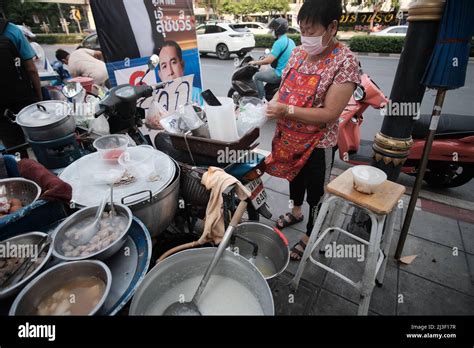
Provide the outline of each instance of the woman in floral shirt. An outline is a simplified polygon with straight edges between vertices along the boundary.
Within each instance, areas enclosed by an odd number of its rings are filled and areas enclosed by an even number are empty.
[[[302,206],[305,194],[310,209],[306,235],[291,249],[291,256],[295,261],[300,259],[310,235],[331,170],[333,159],[333,147],[337,144],[338,118],[347,104],[356,86],[359,82],[359,64],[353,53],[344,45],[337,41],[336,36],[338,25],[342,12],[340,1],[328,0],[306,0],[299,11],[298,22],[300,26],[302,45],[294,49],[282,76],[282,81],[279,91],[268,106],[267,117],[277,119],[277,125],[272,144],[272,153],[267,160],[267,172],[271,175],[289,180],[291,212],[281,215],[277,222],[277,227],[283,228],[303,220]]]

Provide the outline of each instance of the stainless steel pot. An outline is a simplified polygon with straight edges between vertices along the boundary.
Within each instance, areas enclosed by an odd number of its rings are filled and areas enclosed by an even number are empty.
[[[133,214],[139,218],[146,226],[152,236],[156,236],[166,230],[173,220],[178,207],[180,183],[180,168],[177,163],[173,160],[176,167],[175,175],[170,184],[160,192],[154,196],[151,191],[145,191],[137,192],[122,198],[121,203],[128,206],[132,210]],[[133,198],[144,193],[148,194],[146,198],[134,201]]]
[[[234,250],[247,259],[252,259],[253,247],[248,241],[255,243],[258,247],[258,251],[255,263],[256,267],[261,271],[267,281],[276,277],[282,273],[288,266],[290,259],[290,253],[288,247],[288,242],[285,236],[278,230],[261,223],[253,222],[245,222],[238,225],[234,233],[235,241],[233,247],[238,248]],[[249,241],[239,238],[239,236],[247,239]]]
[[[216,251],[216,248],[201,248],[182,251],[167,258],[156,265],[147,275],[136,292],[133,298],[129,314],[132,315],[146,315],[152,307],[156,304],[157,300],[178,284],[190,278],[203,275],[205,270],[208,266]],[[272,294],[267,283],[259,271],[243,257],[226,250],[212,274],[228,277],[238,282],[249,290],[258,300],[264,315],[274,315],[274,304]],[[232,301],[232,296],[229,296],[228,301]],[[227,313],[231,315],[234,313]]]
[[[61,223],[54,232],[52,245],[53,252],[53,256],[59,259],[67,261],[74,261],[92,258],[102,260],[106,259],[113,255],[122,247],[126,240],[128,231],[131,225],[133,216],[131,210],[126,206],[118,204],[114,204],[117,213],[127,218],[128,219],[126,227],[120,236],[115,241],[105,248],[96,252],[90,254],[86,256],[70,257],[64,255],[61,251],[61,245],[67,237],[64,235],[71,227],[85,219],[85,218],[94,217],[97,211],[97,206],[84,208],[76,212]],[[109,211],[110,207],[109,204],[104,211]]]
[[[93,315],[102,307],[110,291],[112,282],[112,277],[111,272],[108,266],[102,262],[95,260],[83,260],[81,261],[61,263],[49,269],[36,278],[25,287],[16,298],[9,311],[9,315],[36,315],[37,308],[41,301],[47,296],[51,295],[71,281],[78,277],[85,276],[85,277],[94,276],[102,280],[106,286],[104,292],[96,306],[87,315]]]
[[[67,136],[74,133],[76,127],[74,119],[71,115],[71,109],[66,102],[56,101],[45,101],[32,104],[22,109],[18,114],[15,121],[22,129],[27,139],[35,141],[44,141],[53,140]]]

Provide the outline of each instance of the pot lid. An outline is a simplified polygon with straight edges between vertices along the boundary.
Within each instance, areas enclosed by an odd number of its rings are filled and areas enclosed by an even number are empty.
[[[139,173],[147,170],[142,166],[136,172],[131,168],[127,168],[117,163],[112,163],[102,160],[100,154],[96,152],[82,157],[65,168],[59,176],[64,181],[71,185],[72,189],[72,200],[76,205],[83,206],[95,206],[99,204],[103,197],[109,194],[110,190],[109,183],[120,181],[114,185],[113,194],[115,203],[122,203],[122,198],[127,197],[123,204],[132,205],[148,200],[150,196],[154,197],[169,185],[175,176],[176,168],[175,164],[171,158],[165,154],[151,147],[145,146],[131,147],[135,152],[140,151],[150,156],[149,164],[151,169],[147,174],[142,176]]]
[[[54,101],[45,101],[32,104],[22,109],[17,116],[16,121],[20,126],[33,127],[39,127],[51,125],[69,116],[71,112],[69,105],[65,102],[52,100]]]

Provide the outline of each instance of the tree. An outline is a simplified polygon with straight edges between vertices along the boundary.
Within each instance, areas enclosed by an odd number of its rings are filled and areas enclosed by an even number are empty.
[[[255,3],[256,11],[259,12],[267,12],[269,13],[271,18],[274,14],[286,14],[290,9],[289,4],[287,0],[257,0]]]

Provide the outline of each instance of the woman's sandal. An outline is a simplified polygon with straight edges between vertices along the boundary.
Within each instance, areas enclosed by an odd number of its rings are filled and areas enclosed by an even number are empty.
[[[304,251],[307,245],[307,244],[302,241],[304,240],[301,240],[295,244],[290,250],[290,253],[293,253],[297,255],[297,257],[294,257],[290,255],[290,259],[294,261],[298,261],[302,259]],[[304,250],[301,250],[297,249],[297,246],[299,246]]]
[[[303,214],[300,218],[296,218],[292,213],[289,212],[284,215],[280,215],[278,220],[276,222],[276,227],[280,229],[282,229],[303,221],[304,217]],[[286,216],[288,219],[288,220],[285,218]]]

